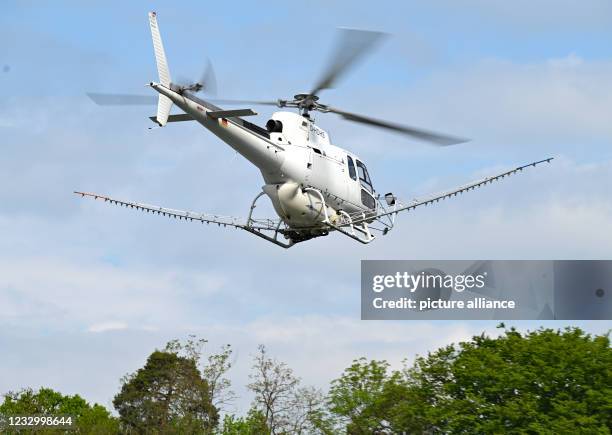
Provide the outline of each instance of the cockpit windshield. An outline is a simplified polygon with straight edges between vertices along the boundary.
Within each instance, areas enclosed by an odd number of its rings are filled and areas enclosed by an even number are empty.
[[[373,193],[374,189],[373,188],[372,183],[367,170],[365,166],[361,161],[358,160],[356,161],[357,165],[357,169],[361,186],[367,190],[371,193]]]

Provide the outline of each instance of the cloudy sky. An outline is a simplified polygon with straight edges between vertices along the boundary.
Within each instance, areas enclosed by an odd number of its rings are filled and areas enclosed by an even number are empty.
[[[227,342],[236,349],[236,363],[231,376],[240,397],[235,407],[242,412],[252,398],[243,388],[257,343],[265,343],[272,353],[292,366],[305,383],[323,386],[359,356],[390,360],[393,364],[485,330],[495,335],[495,322],[363,322],[359,320],[359,276],[361,259],[610,259],[612,253],[612,4],[607,1],[439,1],[429,2],[369,2],[233,3],[232,7],[186,2],[172,8],[165,3],[4,2],[0,21],[0,227],[0,392],[43,384],[108,406],[119,387],[119,377],[140,367],[150,352],[170,339],[195,334],[210,340],[210,351]],[[238,231],[221,230],[155,217],[76,198],[71,191],[78,189],[182,209],[243,216],[263,183],[257,170],[197,125],[175,125],[149,131],[152,108],[99,108],[84,96],[86,91],[147,93],[144,83],[157,79],[146,14],[156,9],[173,76],[198,79],[208,56],[215,65],[220,96],[231,98],[285,98],[310,88],[331,52],[335,28],[342,26],[382,30],[392,36],[336,88],[323,94],[325,101],[348,110],[472,138],[471,142],[451,148],[432,148],[391,134],[321,116],[317,124],[331,131],[333,143],[355,150],[367,163],[377,191],[392,191],[406,199],[443,190],[505,168],[553,156],[554,163],[436,206],[401,216],[397,230],[366,247],[334,234],[285,251]],[[517,322],[519,328],[581,326],[596,334],[612,328],[609,322]],[[271,112],[258,108],[258,122],[263,124]]]

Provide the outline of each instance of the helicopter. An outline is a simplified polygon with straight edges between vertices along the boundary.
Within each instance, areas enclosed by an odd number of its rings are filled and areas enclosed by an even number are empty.
[[[79,195],[134,209],[183,220],[241,229],[284,248],[289,248],[298,243],[337,232],[363,244],[371,243],[379,232],[385,235],[394,228],[396,216],[401,212],[414,210],[477,188],[546,162],[550,163],[553,158],[533,162],[464,185],[452,190],[402,203],[393,193],[377,194],[363,159],[351,151],[333,144],[327,132],[314,123],[312,112],[337,114],[346,120],[392,131],[439,146],[445,146],[463,143],[465,139],[348,112],[320,102],[318,93],[332,87],[347,70],[382,40],[385,34],[381,32],[342,28],[340,42],[330,64],[310,92],[297,94],[291,99],[280,99],[273,101],[245,100],[218,100],[204,99],[195,94],[215,87],[214,72],[210,64],[201,80],[194,83],[177,83],[172,81],[155,12],[149,12],[149,20],[159,81],[148,83],[158,96],[88,93],[89,97],[98,105],[124,105],[157,104],[157,114],[149,118],[160,127],[177,122],[197,122],[227,144],[259,169],[265,183],[252,202],[246,219],[180,210],[119,199],[102,194],[74,191]],[[279,111],[274,113],[263,128],[243,118],[257,114],[252,108],[224,109],[214,104],[263,105],[297,109],[297,112]],[[266,195],[278,216],[274,218],[254,217],[257,202]],[[182,110],[181,114],[170,114],[173,105]]]

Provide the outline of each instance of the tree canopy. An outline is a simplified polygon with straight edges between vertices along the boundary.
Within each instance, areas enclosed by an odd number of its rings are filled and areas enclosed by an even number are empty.
[[[512,328],[496,339],[481,335],[457,346],[449,346],[417,360],[415,367],[408,372],[408,378],[416,389],[427,393],[430,418],[435,425],[455,433],[529,432],[534,433],[608,433],[612,426],[612,352],[608,336],[591,336],[576,328],[569,328],[562,331],[545,329],[522,334]]]
[[[470,341],[444,347],[416,360],[413,366],[394,371],[383,361],[357,360],[332,384],[329,395],[329,409],[340,420],[348,433],[362,434],[380,431],[419,433],[423,432],[484,434],[496,433],[609,433],[612,429],[612,352],[608,335],[591,336],[576,327],[563,330],[541,329],[523,334],[514,329],[506,330],[500,337],[475,336]]]
[[[208,383],[201,375],[194,360],[171,352],[155,351],[149,357],[144,367],[125,378],[121,390],[114,399],[113,403],[120,416],[122,423],[127,427],[140,433],[182,433],[205,434],[212,433],[218,421],[218,410],[212,405]]]
[[[119,432],[119,421],[111,415],[105,407],[97,404],[90,405],[87,401],[78,395],[71,396],[62,394],[49,388],[42,388],[36,391],[30,388],[15,392],[10,392],[4,395],[4,399],[0,407],[0,415],[9,416],[37,415],[52,416],[71,416],[75,417],[74,425],[77,433],[96,434],[111,434]]]
[[[261,411],[251,408],[245,417],[237,417],[232,414],[225,415],[222,426],[218,433],[221,435],[269,435],[271,432],[266,422],[266,417]]]
[[[270,357],[265,346],[259,345],[258,351],[253,360],[252,372],[250,376],[251,382],[248,387],[255,395],[253,403],[253,408],[259,415],[263,416],[266,426],[272,435],[300,435],[320,432],[324,420],[322,418],[324,401],[323,394],[314,387],[300,387],[301,380],[293,374],[293,370],[284,363]]]

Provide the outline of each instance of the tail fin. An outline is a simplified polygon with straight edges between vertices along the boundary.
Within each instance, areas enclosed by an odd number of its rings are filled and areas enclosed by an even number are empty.
[[[159,30],[156,12],[149,12],[149,18],[154,50],[157,66],[160,84],[169,88],[171,83],[170,74],[162,41]],[[158,107],[156,119],[158,124],[162,126],[166,125],[172,105],[172,101],[167,97],[165,95],[159,94]]]

